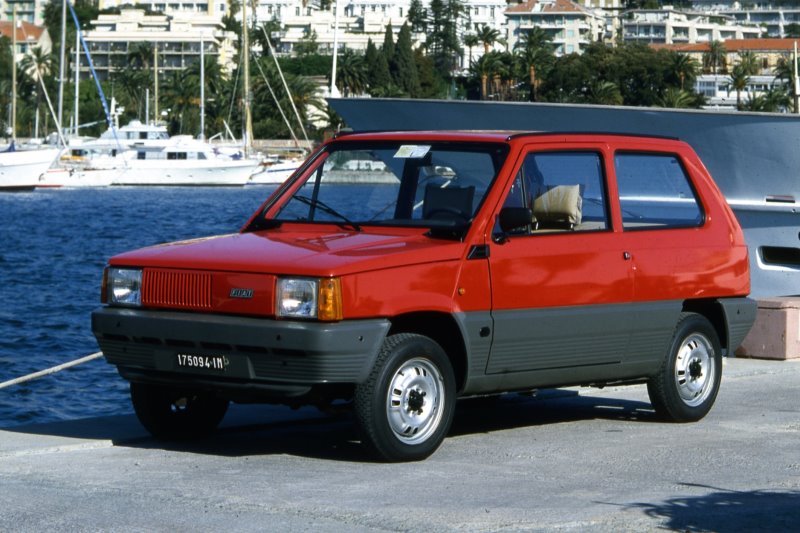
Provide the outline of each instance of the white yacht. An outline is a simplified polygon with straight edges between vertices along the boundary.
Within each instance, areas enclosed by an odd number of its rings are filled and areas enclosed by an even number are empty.
[[[0,153],[0,191],[16,191],[33,190],[39,183],[39,178],[54,162],[58,156],[60,149],[54,148],[18,149],[13,142]]]
[[[284,182],[299,168],[303,161],[303,158],[290,158],[286,159],[275,156],[268,157],[261,163],[260,167],[250,178],[249,184],[257,185],[268,184],[279,184]]]
[[[183,185],[216,186],[243,186],[248,182],[250,175],[258,169],[260,163],[256,160],[248,159],[237,153],[230,155],[222,153],[207,143],[193,139],[191,136],[176,136],[164,141],[140,143],[134,143],[129,149],[113,158],[118,163],[116,167],[117,171],[111,181],[111,185],[125,185],[129,186],[142,185],[178,186]]]

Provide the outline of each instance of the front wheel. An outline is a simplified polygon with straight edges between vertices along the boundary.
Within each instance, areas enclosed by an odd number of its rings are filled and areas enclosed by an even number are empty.
[[[414,334],[396,334],[386,339],[368,379],[356,387],[355,408],[357,418],[365,444],[381,458],[390,461],[409,461],[425,459],[437,449],[448,432],[452,421],[455,405],[455,379],[451,364],[442,348],[430,338]]]
[[[671,421],[687,422],[700,420],[709,412],[714,403],[720,387],[722,368],[721,346],[715,330],[709,321],[701,315],[694,313],[682,313],[677,324],[669,352],[659,371],[648,383],[648,391],[651,402],[657,413]]]
[[[227,411],[229,402],[207,393],[174,390],[170,388],[140,383],[131,383],[130,390],[134,410],[140,422],[155,438],[176,439],[202,436],[212,432],[219,424]]]

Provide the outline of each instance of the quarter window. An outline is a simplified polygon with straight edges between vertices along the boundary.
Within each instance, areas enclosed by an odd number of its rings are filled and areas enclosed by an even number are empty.
[[[700,226],[704,219],[702,210],[684,170],[677,157],[671,155],[619,153],[615,157],[615,164],[624,229],[688,227]]]

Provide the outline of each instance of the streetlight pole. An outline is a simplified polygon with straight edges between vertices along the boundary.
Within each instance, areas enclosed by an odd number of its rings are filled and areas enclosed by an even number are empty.
[[[338,48],[338,38],[339,16],[338,0],[334,0],[334,30],[333,49],[332,70],[331,77],[330,96],[337,98],[341,96],[336,85],[337,62]]]

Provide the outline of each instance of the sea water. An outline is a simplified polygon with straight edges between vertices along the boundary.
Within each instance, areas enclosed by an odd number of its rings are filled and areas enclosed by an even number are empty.
[[[0,193],[0,383],[8,380],[88,355],[99,350],[91,331],[91,311],[100,305],[100,288],[102,272],[108,258],[120,252],[158,243],[237,231],[274,190],[276,186],[255,186],[240,188],[125,188],[38,190],[28,193]],[[0,427],[96,416],[131,413],[127,383],[101,358],[50,376],[0,390]]]

